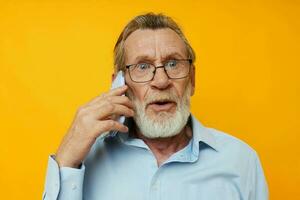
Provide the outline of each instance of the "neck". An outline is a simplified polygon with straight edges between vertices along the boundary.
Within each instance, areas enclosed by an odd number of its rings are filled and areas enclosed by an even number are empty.
[[[178,151],[184,148],[189,142],[192,136],[192,131],[189,125],[186,125],[180,133],[174,136],[166,138],[154,138],[156,139],[147,138],[141,134],[137,128],[136,129],[135,133],[136,137],[142,139],[148,146],[151,150],[155,157],[157,161],[158,166],[159,166],[165,161],[173,154]]]

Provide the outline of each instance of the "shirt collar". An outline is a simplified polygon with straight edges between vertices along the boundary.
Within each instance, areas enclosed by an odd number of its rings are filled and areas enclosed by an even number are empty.
[[[219,149],[217,144],[216,139],[212,132],[207,128],[204,126],[191,114],[190,118],[190,122],[192,127],[193,137],[193,145],[192,149],[194,154],[198,155],[199,153],[199,145],[201,142],[207,145],[216,151],[220,150]]]
[[[192,138],[192,148],[193,154],[197,155],[197,157],[199,153],[200,143],[203,143],[207,145],[216,151],[220,150],[219,149],[217,144],[216,139],[212,132],[207,128],[204,126],[191,114],[189,118],[189,122],[191,126],[193,135]],[[120,133],[120,132],[108,134],[106,137],[114,137],[116,134],[122,142],[128,143],[129,141],[130,143],[132,142],[127,140],[131,140],[140,140],[138,139],[131,138],[130,133],[133,127],[133,119],[131,118],[126,118],[125,123],[126,126],[128,126],[129,132],[125,133]],[[141,145],[141,147],[145,147],[145,145]]]

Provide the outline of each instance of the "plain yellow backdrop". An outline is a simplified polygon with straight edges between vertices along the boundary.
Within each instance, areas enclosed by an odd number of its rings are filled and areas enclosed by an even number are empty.
[[[174,18],[182,27],[197,54],[196,69],[196,93],[192,99],[192,112],[206,125],[229,133],[245,141],[259,153],[269,185],[271,200],[298,199],[300,195],[299,127],[300,101],[299,64],[299,38],[300,4],[297,0],[267,1],[156,1],[134,0],[130,1],[62,0],[20,1],[3,0],[0,3],[0,146],[0,181],[1,199],[9,200],[32,199],[41,199],[48,156],[55,151],[71,122],[78,107],[110,88],[111,76],[113,71],[112,58],[113,47],[119,34],[124,26],[133,16],[150,11],[162,12]]]

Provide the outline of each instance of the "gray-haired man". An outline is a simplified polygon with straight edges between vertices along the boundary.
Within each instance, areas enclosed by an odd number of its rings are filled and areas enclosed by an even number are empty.
[[[179,27],[171,18],[161,14],[148,13],[135,18],[126,25],[117,42],[114,50],[115,72],[123,71],[125,77],[126,85],[115,89],[101,95],[80,107],[70,128],[61,143],[55,155],[51,155],[49,159],[45,189],[43,199],[48,200],[99,200],[103,199],[112,200],[126,199],[131,200],[181,199],[230,200],[268,200],[268,191],[262,168],[256,152],[245,143],[223,132],[210,128],[204,127],[190,112],[190,98],[195,92],[195,54]],[[114,119],[121,115],[127,116],[125,124],[120,123]],[[117,131],[117,134],[104,134],[110,131]]]

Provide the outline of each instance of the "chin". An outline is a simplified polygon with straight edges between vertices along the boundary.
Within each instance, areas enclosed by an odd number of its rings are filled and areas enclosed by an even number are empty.
[[[154,112],[150,112],[148,113],[146,112],[147,117],[152,120],[156,122],[161,123],[166,121],[170,119],[171,118],[175,117],[176,113],[177,112],[165,111],[156,112],[152,111]]]
[[[134,118],[135,121],[140,131],[145,137],[154,139],[155,138],[163,138],[172,137],[178,134],[183,129],[187,122],[189,115],[189,111],[186,107],[186,109],[181,109],[173,113],[173,112],[162,111],[158,112],[148,112],[151,110],[147,110],[147,113],[142,110],[138,111]]]

